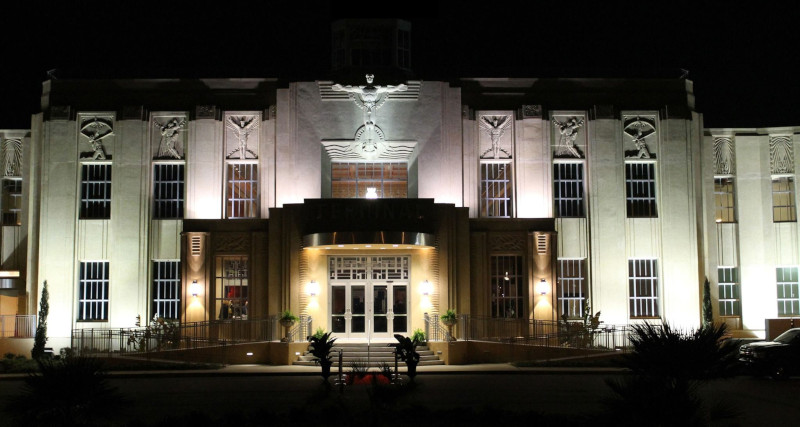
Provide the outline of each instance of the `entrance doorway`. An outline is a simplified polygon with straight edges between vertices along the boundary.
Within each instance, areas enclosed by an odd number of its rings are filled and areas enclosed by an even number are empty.
[[[330,311],[331,329],[338,337],[349,339],[390,339],[397,333],[406,334],[408,330],[409,314],[409,256],[331,256],[329,260]]]

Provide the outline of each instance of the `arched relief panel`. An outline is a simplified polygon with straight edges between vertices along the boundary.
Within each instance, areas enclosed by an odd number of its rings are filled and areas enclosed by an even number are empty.
[[[627,159],[656,159],[659,148],[659,129],[658,114],[655,112],[624,112],[622,115],[623,127],[623,141],[624,157]]]
[[[112,112],[81,112],[77,114],[78,130],[78,156],[81,161],[106,161],[111,160],[114,151],[115,127],[115,121],[116,115]]]

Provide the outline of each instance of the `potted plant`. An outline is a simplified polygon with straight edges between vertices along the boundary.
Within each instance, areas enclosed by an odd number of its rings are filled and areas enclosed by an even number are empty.
[[[426,339],[425,334],[423,330],[419,328],[418,328],[413,331],[412,336],[412,341],[417,341],[420,345],[424,345],[426,343]]]
[[[407,364],[409,378],[413,381],[416,374],[416,368],[420,360],[420,356],[416,349],[418,342],[416,339],[412,339],[408,337],[405,337],[399,334],[393,335],[397,339],[398,343],[394,344],[390,344],[390,346],[395,348],[396,352],[396,357],[398,357]]]
[[[448,309],[444,314],[440,316],[440,318],[444,324],[448,327],[449,339],[447,340],[455,340],[453,333],[453,327],[457,322],[457,315],[452,309]]]
[[[290,342],[289,333],[289,329],[300,319],[294,315],[290,310],[286,310],[282,312],[282,313],[279,319],[280,324],[284,327],[285,331],[285,337],[280,341],[286,342]]]
[[[307,338],[310,344],[308,349],[309,353],[315,357],[315,362],[321,366],[323,378],[327,381],[330,375],[332,363],[331,356],[331,351],[337,338],[332,338],[332,332],[324,333],[326,332],[318,330],[315,334]]]

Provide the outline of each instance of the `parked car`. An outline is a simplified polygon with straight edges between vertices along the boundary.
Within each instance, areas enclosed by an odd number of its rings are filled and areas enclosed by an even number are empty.
[[[776,379],[784,378],[791,374],[800,373],[800,328],[793,328],[780,335],[772,341],[762,341],[742,345],[739,349],[739,361],[745,364],[748,370],[757,375],[767,374]]]

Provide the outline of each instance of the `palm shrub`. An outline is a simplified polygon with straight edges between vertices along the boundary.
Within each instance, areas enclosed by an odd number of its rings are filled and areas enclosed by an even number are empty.
[[[390,346],[395,348],[397,356],[407,365],[409,377],[413,380],[416,374],[416,368],[420,360],[420,355],[416,350],[416,348],[419,343],[416,338],[412,339],[408,337],[405,337],[399,334],[395,334],[394,336],[399,343],[394,344],[390,344]]]
[[[309,342],[309,353],[316,357],[315,362],[321,366],[322,370],[322,375],[325,380],[329,379],[332,362],[331,357],[331,351],[337,338],[332,338],[332,332],[324,333],[324,332],[320,335],[317,333],[307,338]]]

